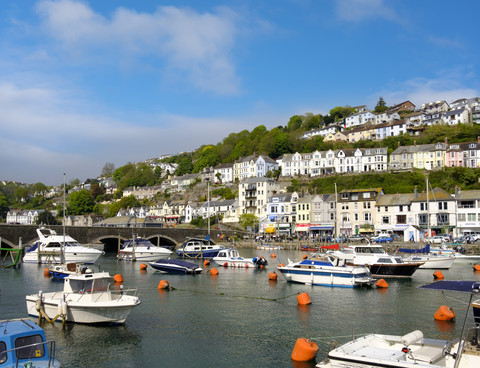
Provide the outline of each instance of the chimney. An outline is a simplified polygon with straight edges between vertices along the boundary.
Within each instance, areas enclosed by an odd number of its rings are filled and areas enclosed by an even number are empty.
[[[418,196],[418,192],[417,185],[415,185],[414,190],[414,198],[415,200]]]
[[[457,197],[460,191],[460,189],[458,185],[456,186],[455,187],[455,197]]]

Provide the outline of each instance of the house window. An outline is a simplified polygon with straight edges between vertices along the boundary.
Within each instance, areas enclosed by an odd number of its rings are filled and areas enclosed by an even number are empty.
[[[449,223],[449,215],[447,214],[437,214],[437,225],[448,225]]]
[[[358,221],[359,219],[358,213],[355,213],[354,215],[355,221]]]
[[[427,203],[422,203],[424,202],[420,203],[420,210],[423,211],[427,211],[428,209]]]
[[[382,224],[389,224],[390,222],[390,217],[388,216],[383,216],[382,219]]]
[[[425,214],[419,214],[419,224],[422,225],[427,225],[428,219],[427,220],[427,215]]]
[[[466,214],[462,213],[459,213],[458,216],[458,221],[461,222],[465,222],[466,220]]]
[[[397,224],[406,224],[407,222],[407,216],[405,215],[397,215]]]
[[[476,213],[468,213],[468,221],[476,221]]]
[[[438,202],[438,206],[439,210],[446,210],[448,209],[447,207],[447,203],[449,202]]]
[[[371,221],[371,213],[367,212],[365,213],[364,214],[364,221]]]

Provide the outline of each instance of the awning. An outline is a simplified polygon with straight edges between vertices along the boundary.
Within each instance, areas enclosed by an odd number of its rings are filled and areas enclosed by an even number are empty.
[[[372,229],[366,229],[362,228],[358,231],[361,233],[367,233],[365,232],[372,233],[375,231]]]
[[[268,227],[265,229],[265,233],[275,233],[275,227]]]
[[[332,225],[327,225],[323,226],[310,226],[310,230],[331,230],[335,227]]]

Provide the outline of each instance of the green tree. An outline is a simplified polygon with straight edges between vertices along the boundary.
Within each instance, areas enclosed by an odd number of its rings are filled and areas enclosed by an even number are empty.
[[[9,211],[9,202],[6,196],[2,195],[0,195],[0,216],[2,219],[6,219],[7,212]]]
[[[292,116],[287,124],[287,129],[290,133],[291,132],[295,131],[301,128],[303,120],[303,117],[299,115],[295,115],[293,116]]]
[[[59,223],[57,219],[53,215],[50,211],[47,210],[45,211],[40,212],[36,219],[35,224],[40,225],[42,224],[47,225],[58,225]]]
[[[388,110],[388,108],[384,99],[382,98],[384,97],[380,97],[375,107],[374,112],[376,113],[380,113],[384,112]]]
[[[18,202],[25,202],[29,199],[30,193],[29,189],[25,187],[22,186],[15,189],[15,200]]]
[[[338,106],[330,110],[329,115],[334,118],[333,119],[335,122],[340,121],[349,116],[355,113],[355,109],[349,106]]]
[[[69,202],[67,208],[67,214],[72,215],[79,215],[88,214],[92,213],[95,203],[89,191],[84,189],[77,192],[72,193],[69,198]]]
[[[241,214],[239,217],[239,222],[241,226],[245,229],[249,226],[253,228],[256,225],[254,224],[258,224],[258,219],[254,214],[248,213],[244,213],[246,214]]]
[[[311,113],[306,113],[302,124],[302,128],[305,132],[306,131],[318,128],[323,125],[323,116],[319,114],[315,115]]]
[[[34,195],[43,196],[47,193],[48,188],[43,183],[39,182],[33,185],[33,191]]]

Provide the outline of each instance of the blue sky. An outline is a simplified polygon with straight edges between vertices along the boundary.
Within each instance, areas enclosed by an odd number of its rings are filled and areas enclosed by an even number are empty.
[[[327,114],[332,107],[365,105],[372,110],[381,95],[390,106],[408,99],[417,105],[441,99],[450,102],[458,98],[480,96],[478,31],[476,26],[480,3],[476,1],[299,0],[253,1],[47,0],[2,0],[0,17],[0,179],[52,185],[61,184],[65,172],[68,180],[97,177],[106,162],[113,162],[116,167],[169,153],[193,150],[204,144],[216,144],[230,133],[265,125],[268,129],[286,124],[291,116],[309,112]]]

